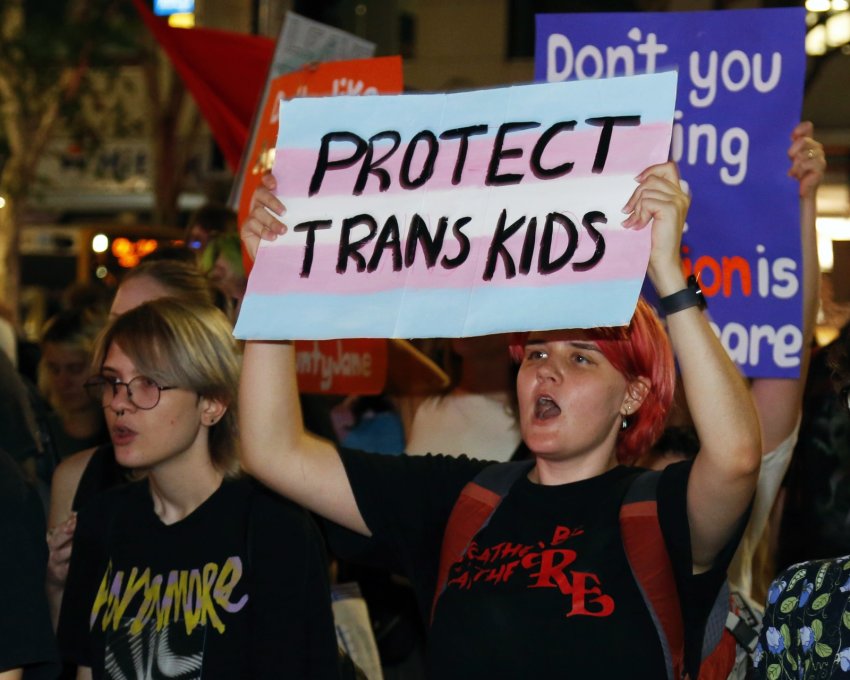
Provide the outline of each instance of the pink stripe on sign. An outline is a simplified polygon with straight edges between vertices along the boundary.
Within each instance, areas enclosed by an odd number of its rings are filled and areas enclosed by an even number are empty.
[[[483,274],[491,243],[490,237],[470,239],[470,252],[465,262],[452,271],[440,266],[441,257],[456,258],[459,252],[459,243],[448,233],[436,265],[428,270],[423,252],[418,248],[411,268],[404,268],[404,247],[402,243],[402,271],[393,271],[392,249],[384,249],[376,270],[359,272],[353,259],[347,259],[345,274],[336,273],[338,248],[330,245],[315,247],[309,276],[301,277],[305,250],[304,246],[280,246],[262,249],[250,278],[248,293],[271,294],[307,292],[333,294],[358,294],[379,292],[404,286],[416,289],[435,289],[468,288],[474,285],[541,287],[558,284],[570,284],[639,278],[643,276],[650,246],[648,239],[634,231],[620,229],[603,232],[605,248],[604,254],[597,264],[587,271],[575,271],[571,264],[585,262],[593,256],[596,246],[579,224],[579,245],[564,267],[543,277],[537,273],[539,263],[541,226],[537,228],[537,239],[528,276],[518,273],[525,231],[521,230],[504,244],[517,271],[513,278],[507,279],[505,257],[495,257],[496,266],[491,280],[483,281]],[[555,260],[566,251],[570,239],[563,230],[555,229],[549,260]],[[361,252],[368,263],[374,252],[374,246],[368,243]]]
[[[633,127],[617,127],[613,129],[602,175],[636,175],[648,164],[666,162],[670,140],[670,126],[661,122]],[[542,168],[553,168],[568,162],[575,163],[567,177],[590,177],[603,128],[592,127],[574,131],[563,131],[555,135],[546,146],[540,161]],[[285,197],[306,197],[316,166],[319,150],[290,147],[277,149],[274,170],[279,194]],[[535,146],[546,128],[538,128],[531,132],[507,134],[502,148],[503,152],[512,149],[522,149],[522,156],[504,158],[499,162],[497,175],[516,174],[522,175],[521,183],[545,181],[533,174],[530,161]],[[484,187],[494,146],[494,134],[470,137],[466,158],[463,164],[460,187]],[[432,175],[418,190],[442,190],[451,187],[461,145],[458,140],[440,140]],[[317,197],[352,195],[363,163],[362,158],[349,168],[330,168],[325,171]],[[400,172],[408,141],[403,139],[401,145],[386,161],[379,164],[388,174],[390,182],[386,193],[399,193],[416,190],[403,188],[400,183]],[[428,154],[428,145],[423,140],[416,147],[409,165],[408,178],[413,182],[420,176]],[[330,161],[350,158],[356,150],[352,142],[331,145]],[[380,180],[377,174],[369,173],[362,195],[380,195]],[[392,147],[387,143],[376,145],[373,159],[378,160]]]

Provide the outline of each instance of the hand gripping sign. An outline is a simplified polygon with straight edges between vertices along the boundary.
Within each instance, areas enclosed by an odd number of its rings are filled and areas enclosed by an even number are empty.
[[[274,169],[280,197],[286,206],[287,235],[260,246],[235,333],[246,339],[317,339],[362,337],[458,337],[510,331],[627,324],[633,312],[649,259],[650,231],[621,228],[622,209],[636,186],[634,177],[648,165],[667,161],[671,137],[676,72],[604,80],[528,85],[451,94],[296,99],[282,103]]]

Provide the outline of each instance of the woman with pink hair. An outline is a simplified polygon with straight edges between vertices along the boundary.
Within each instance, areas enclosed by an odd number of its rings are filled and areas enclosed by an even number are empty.
[[[673,162],[649,167],[637,177],[639,185],[625,207],[624,228],[639,229],[651,223],[651,249],[648,274],[666,310],[669,340],[649,306],[640,302],[629,327],[531,332],[521,345],[517,392],[520,430],[534,459],[447,573],[449,577],[434,602],[444,530],[462,489],[491,462],[441,456],[389,457],[338,449],[304,431],[299,410],[293,348],[289,342],[247,342],[240,391],[243,465],[269,486],[338,525],[369,540],[351,546],[374,561],[401,566],[414,585],[423,618],[430,619],[428,662],[430,676],[444,680],[478,677],[666,678],[665,651],[625,554],[618,517],[623,500],[639,470],[629,466],[661,432],[673,391],[672,343],[702,447],[695,460],[667,467],[657,485],[658,517],[681,604],[686,640],[684,666],[693,678],[698,673],[702,635],[710,609],[722,585],[756,485],[761,450],[758,420],[748,389],[698,307],[702,297],[684,280],[680,257],[681,236],[689,203]],[[254,255],[261,239],[284,238],[283,205],[272,193],[273,179],[267,178],[241,234],[249,254]]]

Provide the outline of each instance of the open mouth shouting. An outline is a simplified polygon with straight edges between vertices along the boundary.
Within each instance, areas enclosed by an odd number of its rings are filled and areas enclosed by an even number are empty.
[[[541,395],[537,397],[534,406],[534,416],[535,420],[542,421],[550,420],[556,418],[561,414],[561,410],[557,403],[548,395]]]

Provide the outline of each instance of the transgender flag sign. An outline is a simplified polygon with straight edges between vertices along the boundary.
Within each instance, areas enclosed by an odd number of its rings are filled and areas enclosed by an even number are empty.
[[[282,101],[274,170],[289,230],[282,238],[261,244],[234,334],[245,339],[321,339],[363,337],[456,337],[513,331],[620,325],[630,320],[646,272],[651,233],[622,229],[623,207],[637,184],[633,178],[647,166],[668,160],[676,89],[676,72],[609,79],[530,85],[448,94],[310,98]]]

